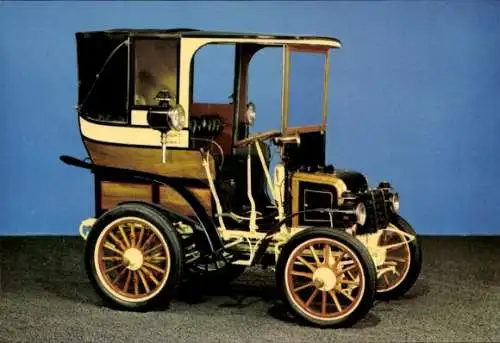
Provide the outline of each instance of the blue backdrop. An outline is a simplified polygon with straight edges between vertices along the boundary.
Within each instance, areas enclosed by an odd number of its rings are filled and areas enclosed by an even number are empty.
[[[89,2],[19,3],[2,2],[0,9],[0,97],[2,181],[1,206],[3,217],[0,234],[76,234],[79,221],[93,214],[93,187],[91,175],[83,170],[66,166],[57,159],[61,153],[84,157],[74,109],[76,102],[76,63],[74,33],[78,31],[125,27],[136,28],[192,27],[217,30],[334,35],[342,40],[344,48],[337,51],[332,60],[327,159],[338,167],[357,169],[367,174],[372,185],[383,179],[390,180],[401,193],[401,211],[421,234],[500,234],[499,191],[500,160],[497,153],[500,141],[500,1],[332,2],[270,2],[94,3]],[[271,80],[267,83],[263,75],[260,95],[280,84]],[[268,119],[267,115],[260,115],[260,126]]]

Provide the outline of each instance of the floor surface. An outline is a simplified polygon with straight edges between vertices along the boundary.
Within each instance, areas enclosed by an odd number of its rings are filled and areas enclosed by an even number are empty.
[[[91,288],[83,269],[83,253],[84,241],[75,237],[3,237],[0,241],[0,342],[282,342],[413,342],[500,342],[500,237],[422,237],[424,264],[420,279],[404,299],[385,303],[377,303],[367,317],[350,329],[328,330],[300,326],[284,313],[281,305],[275,301],[274,278],[272,272],[251,268],[223,295],[208,295],[200,302],[194,304],[180,299],[175,300],[167,311],[144,313],[120,312],[103,307]]]

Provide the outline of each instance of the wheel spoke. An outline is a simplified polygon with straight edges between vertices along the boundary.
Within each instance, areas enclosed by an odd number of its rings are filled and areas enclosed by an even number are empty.
[[[407,260],[403,258],[394,256],[387,256],[386,259],[386,261],[392,262],[396,262],[405,263],[407,262]]]
[[[292,291],[297,292],[306,288],[310,287],[314,285],[313,282],[309,282],[301,286],[297,287]]]
[[[135,295],[139,295],[139,279],[137,275],[138,274],[135,270],[133,273],[134,289],[134,291]]]
[[[345,279],[342,279],[338,281],[340,282],[338,283],[345,284],[356,286],[359,286],[359,282],[352,280]]]
[[[386,245],[380,247],[386,249],[386,251],[392,251],[396,250],[401,249],[401,248],[406,246],[406,241],[403,242]]]
[[[112,267],[106,269],[105,272],[106,273],[108,273],[119,268],[120,267],[125,266],[121,263],[119,264],[117,264]]]
[[[152,231],[151,233],[147,239],[141,247],[143,249],[154,240],[155,236],[155,235]]]
[[[387,273],[384,273],[383,276],[384,280],[389,287],[390,283]]]
[[[121,261],[122,259],[122,257],[120,256],[106,256],[102,257],[102,260],[105,261]]]
[[[160,243],[158,244],[152,248],[148,250],[143,253],[144,256],[148,255],[155,250],[164,246],[162,245],[164,244]]]
[[[120,280],[125,274],[125,273],[130,270],[128,268],[124,268],[116,277],[112,282],[114,283],[112,284],[114,284]]]
[[[148,294],[150,291],[150,289],[146,280],[142,271],[140,269],[137,271],[139,275],[145,289]]]
[[[312,302],[317,295],[319,291],[319,290],[320,289],[316,288],[308,299],[305,305],[308,307],[309,307]]]
[[[125,244],[117,237],[112,233],[114,232],[110,232],[109,235],[122,250],[126,250],[127,248]]]
[[[341,263],[342,259],[346,254],[347,253],[343,251],[338,257],[335,261],[333,265],[333,266],[330,267],[334,270],[335,270],[337,266]]]
[[[343,274],[350,271],[354,269],[357,269],[358,267],[358,266],[354,264],[346,268],[341,270],[340,273],[341,274]]]
[[[322,291],[322,307],[321,311],[322,315],[326,315],[327,298],[327,293],[326,291]]]
[[[128,271],[127,276],[127,277],[123,290],[125,292],[127,292],[129,288],[132,277],[132,272],[130,270],[126,269]]]
[[[144,231],[145,231],[143,226],[141,226],[139,236],[136,242],[136,247],[140,247],[140,245],[144,235]]]
[[[119,230],[124,242],[125,242],[125,244],[127,248],[131,246],[131,245],[126,234],[125,233],[124,229],[122,225],[119,225]]]
[[[132,223],[129,224],[131,231],[131,247],[135,247],[136,243],[136,240],[135,225]]]
[[[144,262],[143,265],[158,272],[162,274],[165,274],[165,270],[162,269],[154,265],[147,262]]]
[[[326,243],[323,249],[323,258],[324,256],[323,264],[329,266],[330,266],[330,261],[332,253],[330,245]]]
[[[343,295],[348,299],[351,301],[354,301],[354,299],[350,294],[346,293],[346,290],[342,289],[338,290],[339,293]]]
[[[313,266],[306,260],[301,256],[297,256],[297,258],[300,262],[306,266],[313,272],[317,269]]]
[[[350,279],[354,279],[353,280],[357,278],[351,273],[353,272],[349,271],[346,273],[352,278]]]
[[[147,276],[158,286],[160,283],[156,278],[152,272],[143,266],[141,269],[144,273]]]
[[[332,298],[338,311],[340,312],[342,311],[342,307],[336,295],[334,290],[333,290],[328,291],[328,292]]]
[[[143,259],[145,259],[145,261],[162,261],[166,260],[166,257],[164,256],[147,256]]]
[[[298,271],[292,270],[291,274],[295,276],[301,276],[312,279],[313,277],[313,273],[302,272]]]
[[[311,254],[312,254],[317,266],[321,265],[321,263],[317,254],[313,245],[312,244],[309,248],[310,252],[311,250]]]
[[[123,255],[123,251],[120,250],[116,248],[116,246],[109,242],[106,242],[104,245],[104,247],[115,252],[116,253],[120,255]]]

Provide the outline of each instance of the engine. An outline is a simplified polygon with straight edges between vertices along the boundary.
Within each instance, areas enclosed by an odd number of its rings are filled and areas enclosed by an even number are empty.
[[[329,172],[322,171],[311,173],[298,171],[292,174],[292,186],[293,212],[300,213],[292,224],[300,226],[329,226],[349,228],[358,223],[356,233],[362,234],[373,233],[380,229],[387,227],[393,214],[399,210],[399,197],[388,182],[381,182],[377,188],[369,188],[365,177],[360,172],[341,170],[336,170]],[[337,212],[333,217],[326,211],[315,211],[315,209],[331,209]]]
[[[382,183],[376,188],[367,190],[359,194],[361,201],[365,203],[367,217],[364,225],[359,228],[357,232],[361,234],[372,233],[380,229],[387,227],[391,219],[391,216],[399,210],[399,195],[392,190],[390,184],[386,183]]]

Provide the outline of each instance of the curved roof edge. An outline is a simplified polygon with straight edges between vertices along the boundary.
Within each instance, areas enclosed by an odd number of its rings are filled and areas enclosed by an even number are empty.
[[[275,34],[240,32],[211,31],[189,28],[173,28],[171,29],[113,29],[97,31],[87,31],[77,32],[76,35],[88,36],[99,35],[123,36],[146,37],[153,37],[194,38],[214,38],[237,39],[253,39],[278,40],[294,40],[298,41],[313,40],[318,40],[330,43],[327,45],[338,45],[338,47],[343,46],[340,40],[333,37],[313,35]]]

